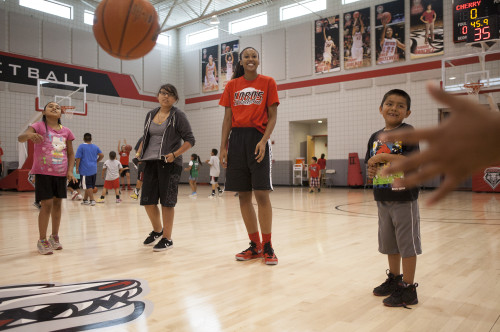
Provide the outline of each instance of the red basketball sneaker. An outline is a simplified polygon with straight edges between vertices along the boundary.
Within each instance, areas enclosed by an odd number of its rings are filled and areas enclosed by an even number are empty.
[[[258,248],[256,243],[252,241],[250,243],[250,247],[242,252],[235,255],[236,260],[241,261],[245,261],[262,257],[262,248],[259,246]]]
[[[264,244],[264,248],[263,252],[264,260],[265,264],[270,265],[277,265],[278,263],[278,259],[274,252],[274,250],[270,242],[268,242]]]

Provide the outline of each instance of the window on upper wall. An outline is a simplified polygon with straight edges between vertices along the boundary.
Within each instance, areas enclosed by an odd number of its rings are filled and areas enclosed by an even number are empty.
[[[161,33],[158,35],[157,42],[157,43],[163,45],[170,46],[171,42],[171,36],[166,34]]]
[[[194,33],[188,34],[186,37],[186,43],[187,45],[191,45],[199,43],[205,41],[218,38],[218,28],[216,27],[212,27],[214,28],[209,28],[204,30],[198,31]]]
[[[73,6],[59,2],[51,0],[19,0],[19,5],[40,11],[58,16],[69,19],[73,19]]]
[[[229,29],[230,33],[236,33],[267,25],[267,12],[263,12],[258,14],[254,15],[241,19],[229,22]]]
[[[326,9],[326,0],[305,0],[288,6],[280,7],[280,20],[282,21],[309,14],[313,12],[321,11]]]
[[[361,0],[342,0],[342,3],[343,5],[353,3]]]
[[[84,23],[89,25],[93,25],[94,15],[94,13],[90,11],[86,10],[84,10]]]

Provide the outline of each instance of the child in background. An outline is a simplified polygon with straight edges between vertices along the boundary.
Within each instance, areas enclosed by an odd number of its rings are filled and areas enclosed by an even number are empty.
[[[316,189],[319,194],[320,190],[319,188],[320,182],[319,183],[320,170],[320,166],[317,162],[317,158],[313,156],[312,159],[310,166],[309,164],[310,180],[310,191],[308,192],[312,193],[314,192],[314,188],[317,188]]]
[[[191,198],[195,198],[197,195],[197,185],[198,171],[200,166],[202,166],[202,163],[199,156],[196,154],[191,154],[191,159],[189,163],[189,167],[185,168],[185,171],[189,171],[190,175],[189,176],[189,182],[192,192],[189,196]]]
[[[2,148],[1,147],[1,140],[0,142],[0,178],[2,177],[3,173],[3,168],[2,157],[4,153]]]
[[[132,190],[130,183],[130,178],[129,159],[130,151],[126,149],[126,145],[127,145],[126,139],[124,139],[124,145],[120,145],[120,140],[118,143],[118,149],[120,156],[120,162],[124,170],[120,175],[122,177],[126,177],[127,189],[128,190]],[[123,191],[125,191],[125,179],[123,179],[122,188]]]
[[[84,133],[84,143],[79,146],[76,153],[76,163],[77,173],[83,176],[81,179],[83,188],[85,191],[82,205],[88,205],[95,206],[96,203],[93,195],[96,181],[97,165],[98,162],[103,159],[104,155],[98,146],[92,144],[92,137],[90,133]]]
[[[377,296],[388,296],[383,301],[384,305],[392,307],[404,307],[418,303],[416,288],[418,284],[414,283],[417,255],[422,253],[420,237],[420,223],[418,202],[419,188],[408,189],[400,185],[400,180],[405,175],[401,172],[390,176],[381,176],[380,171],[389,166],[392,162],[405,159],[409,154],[420,151],[418,144],[408,144],[398,139],[394,141],[382,141],[379,136],[384,133],[393,133],[403,129],[413,129],[413,127],[403,122],[411,113],[410,107],[411,103],[410,97],[404,90],[394,89],[389,91],[384,96],[379,111],[385,122],[384,128],[372,134],[369,140],[365,160],[368,166],[367,171],[369,177],[373,178],[374,199],[377,203],[379,220],[378,225],[379,252],[387,255],[389,268],[386,273],[387,277],[386,281],[373,289],[373,294]],[[403,274],[400,273],[402,264]]]
[[[18,141],[23,143],[30,139],[34,144],[33,164],[31,174],[35,174],[35,201],[42,203],[38,217],[39,237],[37,245],[39,253],[43,255],[52,254],[54,250],[62,250],[58,235],[61,218],[62,199],[67,197],[66,187],[67,181],[76,181],[72,172],[75,157],[73,151],[72,142],[75,138],[69,129],[61,125],[61,106],[54,102],[50,102],[44,107],[42,120],[29,126],[24,133],[18,136]],[[47,241],[46,235],[49,220],[52,216],[52,233]]]
[[[122,165],[116,158],[116,152],[112,151],[108,154],[110,159],[105,162],[102,169],[102,178],[105,179],[104,185],[100,199],[96,200],[97,203],[105,203],[105,197],[107,194],[107,190],[115,189],[116,203],[121,203],[120,194],[120,185],[119,180],[120,172],[126,171]]]
[[[67,189],[71,194],[71,199],[74,200],[82,200],[83,198],[80,194],[78,190],[79,189],[81,184],[80,175],[76,173],[76,164],[73,168],[73,176],[75,177],[76,181],[77,182],[68,181],[68,185]]]
[[[212,192],[209,198],[215,198],[216,196],[215,191],[217,188],[219,196],[222,196],[223,193],[219,186],[218,181],[218,180],[220,173],[220,162],[218,156],[217,158],[218,150],[216,149],[212,149],[210,159],[205,161],[209,166],[210,164],[210,183],[212,186]]]

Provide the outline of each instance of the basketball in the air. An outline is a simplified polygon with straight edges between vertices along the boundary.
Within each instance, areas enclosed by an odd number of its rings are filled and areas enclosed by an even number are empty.
[[[126,146],[125,144],[125,149],[128,153],[129,152],[132,150],[132,146],[127,144]]]
[[[96,41],[106,52],[115,57],[125,60],[141,58],[151,51],[155,45],[160,30],[157,12],[151,3],[146,0],[102,0],[98,6],[94,16],[93,31]]]
[[[392,16],[390,12],[385,12],[381,14],[383,15],[382,16],[381,20],[383,23],[384,21],[386,25],[387,24],[391,22]]]

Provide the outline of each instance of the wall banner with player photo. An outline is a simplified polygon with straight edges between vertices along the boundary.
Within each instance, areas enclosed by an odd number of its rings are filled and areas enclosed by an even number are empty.
[[[219,87],[218,66],[218,45],[208,47],[202,49],[201,61],[202,69],[202,92],[218,91]]]
[[[315,21],[315,73],[325,73],[340,70],[339,45],[339,24],[340,24],[338,15],[320,19]]]
[[[404,0],[399,0],[375,6],[375,17],[376,51],[376,64],[397,63],[395,62],[405,61],[405,11]]]
[[[411,44],[410,51],[411,59],[416,59],[444,54],[443,4],[443,0],[411,0],[410,17],[410,36]]]
[[[227,83],[231,78],[233,74],[235,66],[239,58],[239,40],[235,40],[221,44],[220,54],[220,61],[221,67],[219,84],[222,89],[224,89]]]
[[[344,69],[351,69],[371,66],[371,54],[370,19],[370,8],[366,8],[355,11],[344,13]]]

